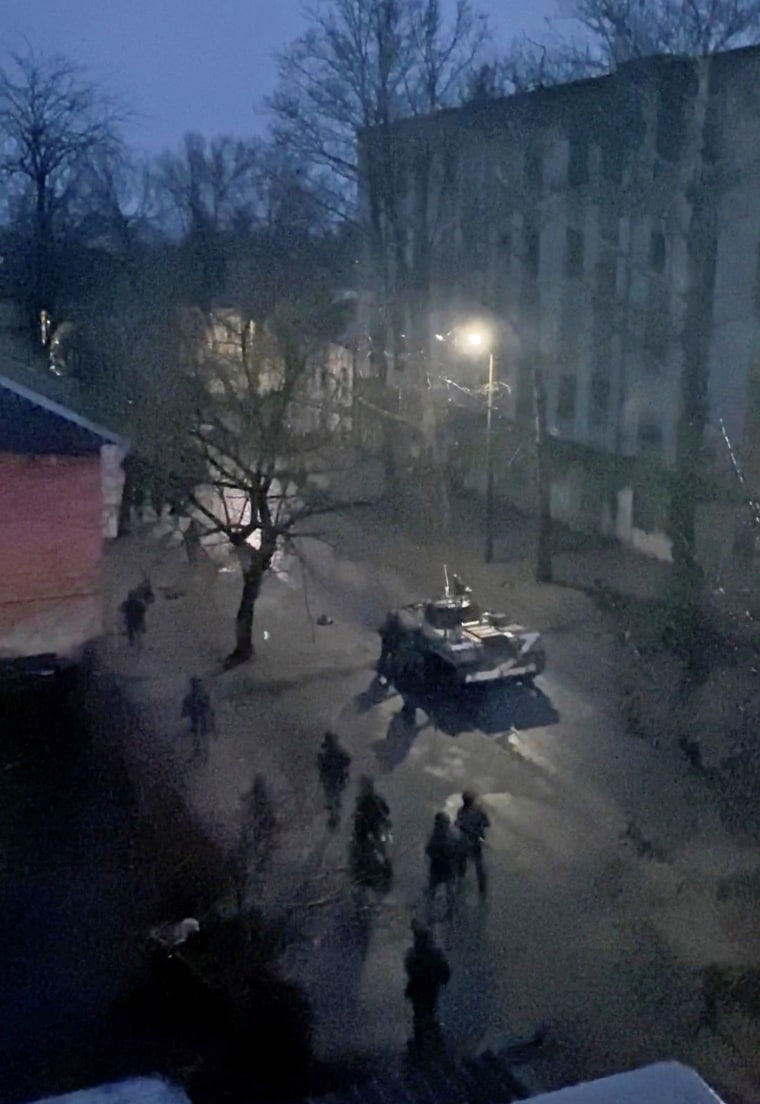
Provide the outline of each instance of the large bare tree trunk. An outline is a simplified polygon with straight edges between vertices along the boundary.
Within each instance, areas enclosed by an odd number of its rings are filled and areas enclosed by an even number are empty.
[[[670,505],[670,525],[673,559],[672,596],[676,649],[683,654],[693,670],[699,665],[702,648],[699,631],[703,604],[703,574],[697,559],[696,519],[702,473],[704,469],[703,445],[709,410],[708,385],[710,348],[713,324],[713,306],[717,252],[717,209],[719,190],[714,163],[717,121],[709,95],[709,74],[704,72],[695,107],[696,124],[686,154],[693,167],[683,188],[683,201],[689,212],[686,238],[688,275],[681,343],[682,354],[680,411],[677,429],[676,462]]]
[[[240,556],[242,569],[243,587],[235,621],[235,648],[224,663],[227,668],[247,662],[254,657],[253,632],[255,604],[258,598],[268,562],[260,555],[246,547]]]
[[[553,525],[551,514],[550,481],[550,471],[547,463],[546,446],[547,405],[545,384],[542,370],[538,362],[534,360],[533,371],[533,379],[535,415],[536,476],[537,486],[538,522],[538,533],[536,563],[536,581],[540,583],[550,583],[553,577],[552,564]]]
[[[252,639],[255,603],[259,595],[262,579],[261,570],[257,567],[246,571],[243,576],[243,588],[235,622],[235,648],[230,658],[240,662],[245,662],[252,658],[254,651]]]

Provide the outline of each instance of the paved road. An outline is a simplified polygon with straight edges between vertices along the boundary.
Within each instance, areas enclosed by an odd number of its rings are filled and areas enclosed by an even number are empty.
[[[663,1057],[679,1057],[716,1082],[741,1084],[747,1073],[735,1056],[704,1032],[695,1037],[699,1009],[697,970],[709,962],[754,963],[758,960],[756,855],[727,836],[700,780],[690,777],[679,755],[625,736],[615,711],[613,693],[625,659],[598,617],[571,597],[547,637],[549,665],[536,693],[500,691],[471,709],[437,708],[410,732],[398,719],[398,697],[367,695],[377,650],[376,627],[389,604],[420,596],[429,569],[422,556],[407,570],[384,551],[379,533],[374,553],[338,560],[326,550],[310,552],[307,593],[293,564],[290,578],[268,580],[257,613],[258,660],[251,668],[219,674],[239,586],[232,573],[214,581],[183,579],[151,608],[146,650],[136,657],[114,638],[106,652],[155,729],[123,734],[142,743],[129,754],[172,777],[215,834],[229,835],[253,770],[264,770],[281,799],[289,829],[287,853],[280,856],[284,880],[297,887],[305,869],[330,888],[346,862],[347,828],[328,834],[316,784],[314,758],[324,727],[335,726],[354,757],[353,777],[371,772],[392,805],[396,885],[367,928],[344,899],[313,925],[313,940],[288,963],[309,988],[317,1019],[317,1042],[322,1053],[400,1048],[410,1032],[401,971],[411,915],[423,908],[424,844],[436,810],[454,810],[465,785],[479,791],[492,819],[487,860],[491,886],[485,906],[470,885],[453,924],[435,924],[454,971],[441,1008],[445,1027],[453,1041],[472,1051],[549,1021],[557,1044],[544,1071],[552,1082],[575,1080]],[[47,887],[56,922],[25,925],[23,893],[5,917],[18,947],[15,981],[4,986],[7,1023],[24,992],[47,993],[38,1025],[51,1030],[67,992],[78,993],[81,1025],[114,992],[111,975],[89,971],[118,931],[128,943],[158,905],[162,885],[155,869],[149,888],[143,882],[149,863],[124,877],[123,851],[132,859],[130,782],[115,785],[116,773],[91,769],[55,788],[56,816],[39,823],[70,827],[70,855],[55,854],[55,884],[49,881],[48,853],[41,849],[22,886]],[[191,673],[207,676],[217,705],[220,735],[206,767],[192,767],[177,712]],[[716,888],[733,877],[751,889],[742,896],[717,897]],[[170,563],[155,585],[177,583],[177,571]],[[325,610],[335,623],[318,629],[308,620]],[[167,855],[152,865],[171,868],[179,856]],[[65,813],[76,792],[76,819]],[[125,546],[135,563],[149,562]]]
[[[254,770],[264,770],[281,799],[291,832],[280,866],[294,886],[305,870],[327,879],[346,864],[347,827],[332,836],[326,830],[315,779],[314,758],[324,727],[335,727],[353,756],[353,775],[372,773],[391,804],[395,828],[393,890],[366,931],[343,903],[331,913],[331,924],[314,923],[313,943],[289,961],[293,972],[307,984],[316,1011],[318,1047],[326,1055],[350,1048],[397,1049],[409,1035],[409,1016],[403,997],[402,962],[412,914],[422,908],[424,843],[438,809],[454,811],[464,786],[478,790],[492,819],[487,859],[491,887],[484,907],[470,885],[454,925],[436,925],[454,970],[441,1011],[452,1040],[469,1049],[492,1045],[548,1019],[558,1044],[545,1071],[553,1082],[576,1080],[660,1058],[679,1057],[715,1081],[741,1083],[746,1071],[731,1052],[697,1029],[700,1009],[698,970],[710,962],[754,963],[760,950],[753,920],[758,900],[750,895],[715,903],[720,880],[757,877],[757,855],[728,837],[701,781],[691,777],[680,754],[626,736],[613,703],[626,658],[599,617],[573,595],[544,609],[549,664],[537,693],[501,691],[471,710],[437,708],[410,733],[398,720],[399,698],[367,695],[377,648],[376,627],[389,605],[421,596],[430,570],[421,552],[407,570],[382,545],[382,533],[371,550],[339,558],[323,547],[309,549],[306,595],[297,565],[290,564],[290,578],[268,580],[256,612],[258,659],[253,667],[216,678],[240,584],[227,573],[196,597],[152,610],[151,651],[136,666],[163,730],[170,731],[183,683],[194,670],[212,679],[222,735],[207,767],[184,773],[190,801],[221,833],[233,831],[239,797]],[[312,620],[324,610],[334,623],[317,629]]]
[[[423,845],[437,809],[454,812],[465,784],[480,793],[492,820],[488,853],[490,885],[487,907],[480,907],[472,886],[454,926],[437,925],[439,936],[449,948],[454,974],[442,1008],[446,1028],[457,1043],[467,1048],[493,1045],[548,1018],[561,1042],[548,1074],[552,1079],[581,1078],[673,1055],[723,1079],[736,1061],[696,1031],[700,1017],[699,970],[709,962],[753,964],[760,947],[752,929],[753,906],[715,907],[718,880],[758,869],[757,856],[727,836],[702,780],[691,776],[679,752],[630,737],[624,730],[614,702],[627,658],[600,620],[590,615],[588,623],[546,634],[549,665],[535,692],[504,687],[465,709],[437,708],[410,733],[398,716],[398,697],[377,699],[365,693],[371,672],[365,670],[330,679],[326,695],[318,682],[293,691],[286,709],[334,723],[355,758],[355,772],[374,773],[394,812],[396,887],[375,929],[360,972],[363,1029],[357,1028],[356,1001],[344,1002],[333,971],[347,948],[339,944],[313,989],[322,1017],[321,1045],[339,1049],[352,1032],[373,1046],[398,1046],[409,1032],[400,962],[410,913],[422,909]],[[404,598],[417,594],[418,579],[378,570],[376,563],[355,563],[324,571],[312,597],[336,616],[336,634],[352,628],[368,652],[374,637],[367,631],[389,590]],[[371,614],[357,599],[366,580]]]

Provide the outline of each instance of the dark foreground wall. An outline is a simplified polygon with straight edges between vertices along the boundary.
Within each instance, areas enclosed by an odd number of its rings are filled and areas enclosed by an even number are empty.
[[[119,1001],[131,991],[144,965],[144,936],[149,926],[173,916],[199,913],[218,892],[212,871],[220,869],[219,856],[189,817],[182,803],[166,786],[138,787],[126,769],[119,745],[134,738],[140,723],[112,686],[96,682],[82,669],[59,684],[33,682],[0,689],[0,895],[0,1099],[6,1102],[29,1100],[145,1070],[141,1062],[151,1062],[143,1041],[118,1011]]]

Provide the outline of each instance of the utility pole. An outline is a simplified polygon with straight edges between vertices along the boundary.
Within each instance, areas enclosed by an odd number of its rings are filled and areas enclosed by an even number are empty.
[[[492,350],[489,355],[487,414],[486,443],[486,492],[485,515],[485,563],[491,563],[493,559],[494,496],[493,449],[492,444],[492,421],[494,394],[494,354]]]

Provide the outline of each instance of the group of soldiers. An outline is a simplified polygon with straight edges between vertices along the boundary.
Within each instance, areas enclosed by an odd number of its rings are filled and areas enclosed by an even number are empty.
[[[208,762],[210,738],[216,736],[216,724],[214,712],[209,695],[200,677],[194,675],[190,680],[189,690],[182,702],[181,719],[189,721],[189,729],[193,744],[193,757],[203,762]],[[129,644],[139,650],[146,630],[146,614],[148,606],[154,602],[155,598],[150,579],[146,576],[138,586],[130,591],[120,607]]]
[[[446,812],[436,812],[432,832],[424,849],[428,864],[427,903],[430,920],[441,885],[445,891],[447,917],[453,914],[458,888],[462,887],[469,864],[474,867],[479,894],[484,897],[487,887],[482,848],[491,822],[474,793],[466,789],[453,826]],[[389,887],[392,877],[391,863],[387,853],[387,844],[390,840],[390,812],[387,802],[375,789],[372,778],[364,776],[360,780],[353,821],[352,850],[352,870],[356,884],[382,892]],[[436,946],[431,928],[414,919],[412,923],[413,945],[405,957],[407,983],[405,994],[413,1009],[415,1045],[425,1046],[438,1037],[436,1010],[440,989],[449,982],[450,969],[444,953]],[[327,731],[317,757],[318,770],[325,796],[329,827],[336,828],[340,820],[343,795],[349,779],[351,758],[334,733]]]
[[[491,822],[472,791],[465,790],[453,825],[446,812],[436,812],[431,834],[424,848],[428,866],[427,890],[428,920],[432,917],[441,886],[444,890],[447,917],[451,917],[469,865],[474,867],[479,895],[485,896],[487,885],[482,848]],[[375,788],[372,778],[361,777],[353,817],[351,864],[354,883],[359,890],[372,889],[381,894],[389,890],[393,875],[388,849],[391,838],[391,819],[388,804]],[[442,950],[436,945],[431,927],[414,919],[412,925],[413,944],[405,956],[406,985],[405,995],[412,1005],[414,1028],[413,1044],[424,1047],[439,1037],[436,1012],[440,989],[450,981],[450,967]],[[317,767],[326,802],[329,829],[336,829],[340,822],[345,791],[349,781],[351,758],[334,732],[327,731],[317,755]],[[413,718],[422,673],[415,669],[416,657],[401,650],[390,619],[382,636],[382,651],[378,667],[378,678],[384,682],[393,680],[403,695],[405,719]],[[195,759],[207,762],[211,737],[216,737],[216,721],[210,698],[201,678],[193,676],[181,706],[181,719],[188,721]],[[145,611],[154,596],[148,580],[130,593],[122,608],[130,644],[139,646],[145,627]]]

